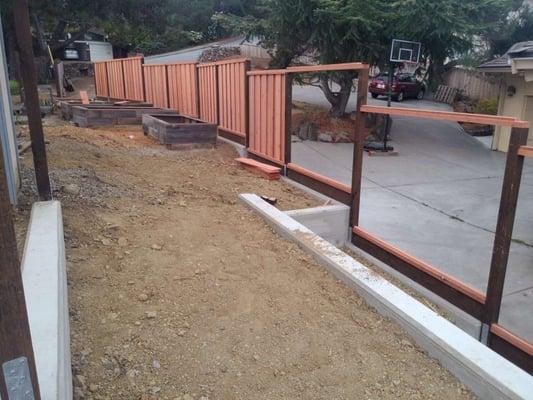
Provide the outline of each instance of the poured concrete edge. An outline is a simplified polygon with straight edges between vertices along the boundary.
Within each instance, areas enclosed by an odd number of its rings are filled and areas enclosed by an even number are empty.
[[[246,205],[259,214],[281,235],[294,241],[303,249],[313,255],[315,259],[344,282],[353,288],[372,306],[380,313],[389,317],[401,325],[419,345],[482,399],[533,399],[533,377],[476,340],[460,329],[412,297],[320,237],[285,213],[270,205],[254,194],[241,194],[239,197]]]
[[[30,328],[36,363],[37,372],[42,400],[72,400],[72,383],[68,297],[66,270],[65,248],[61,207],[60,203],[56,201],[34,203],[27,232],[26,241],[22,263],[22,274]]]

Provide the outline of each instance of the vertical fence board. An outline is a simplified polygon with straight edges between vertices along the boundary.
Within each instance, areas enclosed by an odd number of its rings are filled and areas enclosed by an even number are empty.
[[[106,62],[107,68],[107,74],[109,85],[109,97],[120,100],[125,100],[125,88],[124,79],[123,64],[121,59],[117,59]]]
[[[122,59],[124,80],[125,90],[125,99],[135,101],[144,101],[143,75],[142,72],[142,57],[134,57]]]
[[[282,165],[286,162],[285,148],[286,132],[290,132],[285,125],[290,121],[286,118],[287,105],[285,101],[287,90],[286,86],[287,82],[285,71],[266,71],[263,73],[254,71],[248,78],[249,80],[249,125],[250,127],[248,148],[251,153],[275,163]]]
[[[201,64],[197,66],[198,70],[198,83],[200,95],[200,103],[199,118],[205,121],[218,124],[218,111],[217,88],[217,67],[213,62],[208,64]]]
[[[169,100],[169,108],[173,109],[184,115],[196,118],[198,117],[198,108],[197,104],[198,100],[198,95],[197,91],[198,85],[198,75],[196,65],[195,63],[177,63],[167,65],[167,75],[169,92],[168,96]]]
[[[95,62],[94,65],[95,80],[95,84],[96,96],[101,97],[109,97],[108,83],[107,70],[106,62]]]
[[[152,103],[155,107],[168,108],[168,90],[166,69],[166,65],[158,64],[153,64],[149,65],[142,65],[143,71],[145,87],[146,101]]]

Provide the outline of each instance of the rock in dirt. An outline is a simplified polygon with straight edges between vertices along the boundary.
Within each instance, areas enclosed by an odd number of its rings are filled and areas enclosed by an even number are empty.
[[[155,311],[148,311],[145,313],[147,318],[149,319],[153,319],[157,317],[157,312]]]
[[[72,195],[77,195],[79,194],[81,190],[80,186],[79,186],[75,184],[68,184],[62,187],[63,192]]]
[[[322,142],[326,142],[329,143],[333,142],[333,138],[331,134],[327,133],[319,133],[318,136],[318,141]]]
[[[120,237],[118,240],[118,242],[119,246],[124,247],[126,247],[128,244],[128,240],[124,237]]]
[[[156,250],[158,251],[162,250],[162,246],[157,244],[152,244],[151,248],[152,250]]]
[[[140,295],[139,293],[138,299],[139,301],[144,302],[148,300],[149,298],[149,296],[145,293],[141,293]]]

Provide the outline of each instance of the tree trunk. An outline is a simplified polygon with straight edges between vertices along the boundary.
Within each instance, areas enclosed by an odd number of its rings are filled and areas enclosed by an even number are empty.
[[[353,80],[349,77],[343,77],[336,82],[340,87],[339,92],[333,92],[330,87],[330,78],[324,75],[320,81],[320,86],[326,98],[331,105],[330,114],[333,118],[340,118],[344,117],[346,112],[346,108],[348,103],[353,85]]]

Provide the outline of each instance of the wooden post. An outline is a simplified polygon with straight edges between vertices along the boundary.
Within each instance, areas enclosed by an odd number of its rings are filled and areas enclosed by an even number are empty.
[[[489,328],[492,323],[498,322],[508,261],[517,204],[524,160],[523,156],[518,155],[519,148],[527,143],[528,133],[528,128],[512,128],[502,188],[502,192],[493,249],[486,300],[486,323]]]
[[[351,195],[352,197],[350,219],[350,226],[358,226],[359,222],[360,201],[361,193],[362,170],[363,162],[363,144],[365,137],[365,113],[361,112],[361,107],[367,104],[369,71],[368,69],[363,69],[358,72],[357,102],[356,111],[356,116],[354,136],[352,175]]]
[[[63,87],[64,77],[64,65],[62,61],[56,60],[54,62],[54,74],[56,89],[57,96],[61,98],[65,97],[64,86]]]
[[[245,142],[244,144],[245,148],[248,148],[249,140],[249,129],[250,131],[249,123],[250,119],[249,112],[249,78],[247,74],[251,69],[251,61],[246,59],[244,67],[244,102],[245,124]]]
[[[33,399],[40,400],[40,394],[29,325],[23,287],[20,265],[18,259],[16,237],[13,224],[12,209],[10,204],[2,150],[0,145],[0,285],[0,395],[2,399],[9,399],[7,384],[3,370],[5,363],[24,356],[27,360],[34,395]]]
[[[287,73],[285,77],[285,142],[285,149],[284,160],[285,166],[291,162],[291,156],[292,152],[291,148],[292,122],[292,92],[293,74]],[[285,173],[288,174],[288,169],[285,167]]]
[[[24,92],[24,101],[28,118],[29,127],[32,144],[32,148],[35,172],[38,191],[41,200],[51,200],[51,193],[44,137],[41,118],[34,59],[32,47],[32,37],[30,29],[30,24],[28,6],[28,0],[13,1],[13,15],[15,23],[15,29],[20,57],[22,75]]]

